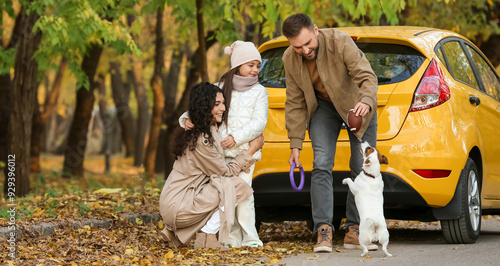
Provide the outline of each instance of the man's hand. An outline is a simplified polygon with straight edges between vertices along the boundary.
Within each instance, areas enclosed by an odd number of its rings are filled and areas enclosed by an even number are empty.
[[[225,138],[225,139],[221,141],[221,146],[224,148],[230,148],[234,147],[235,143],[236,144],[234,140],[233,136],[229,135],[229,136]]]
[[[370,110],[370,106],[367,104],[362,102],[358,102],[353,109],[356,116],[360,116],[364,117],[367,113],[368,114]]]
[[[299,160],[300,154],[300,150],[298,148],[294,148],[291,150],[291,154],[289,160],[289,164],[292,165],[295,161],[295,168],[300,168],[302,166],[300,161]]]

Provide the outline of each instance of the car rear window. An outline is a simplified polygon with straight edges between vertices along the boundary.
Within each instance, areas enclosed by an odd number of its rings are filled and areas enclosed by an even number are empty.
[[[288,47],[281,47],[279,48],[271,49],[263,52],[261,55],[262,59],[262,62],[259,74],[259,80],[262,85],[266,87],[281,88],[286,88],[285,79],[285,72],[282,60],[282,56],[284,52]]]
[[[378,78],[378,85],[397,83],[405,80],[411,77],[419,68],[425,59],[423,55],[416,50],[408,46],[393,44],[371,43],[357,43],[358,47],[364,52],[374,71]],[[285,88],[285,73],[282,61],[282,56],[287,47],[281,47],[262,52],[262,64],[259,75],[260,82],[263,86],[277,88]]]

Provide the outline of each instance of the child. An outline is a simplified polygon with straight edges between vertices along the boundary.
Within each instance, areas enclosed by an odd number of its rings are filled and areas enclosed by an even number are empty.
[[[224,92],[228,113],[228,118],[219,129],[222,141],[221,145],[224,149],[224,154],[227,162],[233,160],[241,151],[249,148],[249,142],[262,134],[267,123],[268,107],[268,92],[258,81],[259,68],[262,62],[260,54],[252,42],[235,41],[231,46],[225,47],[225,53],[231,56],[231,69],[221,77],[219,83],[216,83]],[[254,198],[253,194],[237,205],[235,221],[226,245],[234,247],[248,246],[252,247],[263,246],[262,242],[259,238],[255,225],[255,217]],[[255,163],[246,172],[242,172],[238,175],[251,186]],[[178,122],[188,130],[194,127],[185,112]],[[253,155],[256,160],[260,160],[261,156],[260,150]]]

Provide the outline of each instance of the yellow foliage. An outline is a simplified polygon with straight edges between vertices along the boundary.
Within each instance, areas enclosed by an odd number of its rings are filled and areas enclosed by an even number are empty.
[[[133,252],[134,252],[132,248],[128,248],[127,250],[126,248],[125,255],[133,254]]]

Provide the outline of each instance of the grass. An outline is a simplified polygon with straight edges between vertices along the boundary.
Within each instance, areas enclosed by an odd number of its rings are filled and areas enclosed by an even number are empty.
[[[63,178],[61,173],[64,157],[55,155],[43,154],[41,158],[41,173],[30,174],[30,194],[22,198],[16,198],[16,219],[28,221],[62,219],[97,218],[110,218],[117,214],[140,213],[151,213],[158,212],[158,199],[164,183],[163,175],[158,175],[148,181],[141,172],[141,168],[133,166],[133,158],[125,158],[118,156],[112,157],[111,162],[112,167],[110,173],[105,173],[103,156],[89,156],[84,162],[85,173],[83,177],[77,177]],[[6,209],[0,209],[0,226],[5,226],[10,215]],[[7,203],[5,197],[0,200],[2,205]]]

